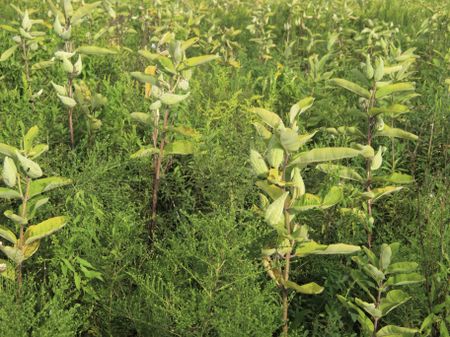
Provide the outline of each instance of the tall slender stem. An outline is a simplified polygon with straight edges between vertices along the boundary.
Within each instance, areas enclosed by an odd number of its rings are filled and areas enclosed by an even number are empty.
[[[29,191],[31,180],[27,175],[26,180],[26,184],[25,193],[22,198],[22,209],[21,216],[22,218],[26,218],[27,210],[27,205],[29,197]],[[17,271],[18,293],[20,297],[20,291],[22,284],[22,263],[17,264]],[[18,246],[19,250],[22,250],[24,246],[24,225],[22,222],[20,225],[20,230]],[[20,185],[20,181],[19,179],[19,183]]]
[[[169,113],[169,109],[166,109],[163,122],[163,127],[160,144],[159,145],[159,153],[154,155],[154,179],[153,183],[152,206],[152,216],[150,224],[148,229],[150,238],[152,237],[154,228],[156,227],[157,214],[158,194],[160,185],[160,181],[161,167],[162,161],[164,154],[164,150],[166,143],[166,133],[168,125]],[[158,132],[156,132],[156,138],[154,138],[154,144],[157,144]]]
[[[288,299],[289,294],[288,289],[285,285],[282,290],[283,308],[283,313],[282,317],[283,321],[283,333],[284,337],[288,337],[289,325],[289,319],[288,315],[289,305],[289,297]],[[284,207],[284,219],[286,231],[289,237],[291,233],[291,226],[290,221],[291,223],[290,215],[288,211],[288,206],[289,200],[286,200]],[[289,249],[285,256],[285,264],[284,268],[283,279],[285,283],[289,280],[290,267],[291,253]],[[287,163],[289,159],[289,155],[285,152],[285,159],[283,164],[282,175],[282,179],[285,180]],[[290,241],[290,246],[291,248],[294,242]]]
[[[372,131],[374,124],[374,117],[370,115],[370,110],[374,107],[375,103],[375,99],[376,87],[374,82],[372,90],[371,96],[368,103],[366,112],[368,117],[367,118],[368,127],[367,132],[367,145],[372,147]],[[372,168],[371,170],[372,163],[372,159],[370,158],[366,160],[366,174],[367,178],[366,187],[367,192],[371,192],[372,174]],[[367,243],[369,248],[372,248],[372,243],[373,237],[371,225],[367,229]],[[367,211],[370,220],[372,217],[372,200],[371,198],[367,200]]]

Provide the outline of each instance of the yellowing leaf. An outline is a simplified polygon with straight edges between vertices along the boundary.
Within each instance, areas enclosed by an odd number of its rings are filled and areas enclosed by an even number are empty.
[[[209,62],[220,58],[220,56],[216,55],[201,55],[203,56],[198,56],[189,58],[187,59],[183,62],[186,66],[191,67],[193,67]]]
[[[30,244],[37,240],[39,240],[52,234],[60,229],[67,224],[68,219],[62,215],[58,217],[54,217],[46,220],[36,225],[29,226],[24,235],[25,240],[25,244],[29,245]]]

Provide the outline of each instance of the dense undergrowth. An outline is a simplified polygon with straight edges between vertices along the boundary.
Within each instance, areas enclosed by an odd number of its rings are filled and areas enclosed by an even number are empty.
[[[344,212],[342,208],[367,210],[358,198],[367,186],[358,187],[335,174],[325,174],[310,165],[301,166],[305,190],[323,197],[335,186],[343,192],[339,202],[297,215],[309,228],[311,238],[323,244],[344,243],[364,247],[371,246],[377,257],[387,244],[400,243],[394,260],[416,262],[421,279],[403,288],[411,298],[379,321],[380,326],[397,325],[415,330],[379,333],[367,336],[450,336],[450,209],[449,205],[450,143],[450,93],[450,6],[447,1],[295,1],[206,0],[202,1],[101,1],[73,27],[69,41],[55,30],[51,1],[0,1],[0,142],[21,148],[22,138],[33,125],[39,127],[38,143],[48,144],[48,151],[38,158],[45,176],[62,176],[71,182],[49,193],[50,202],[42,206],[36,216],[39,222],[61,213],[69,222],[57,232],[41,240],[39,251],[23,262],[21,286],[9,261],[0,279],[0,335],[6,337],[37,336],[277,336],[283,333],[282,297],[289,301],[288,322],[290,336],[366,336],[356,309],[339,298],[366,298],[367,293],[354,278],[359,259],[338,255],[315,255],[291,261],[289,280],[302,284],[314,282],[325,288],[316,295],[294,294],[282,277],[271,278],[261,260],[261,251],[274,236],[271,220],[260,211],[269,205],[259,196],[249,159],[250,149],[270,153],[252,124],[260,120],[251,108],[262,107],[285,116],[294,104],[306,97],[313,97],[315,102],[296,117],[300,134],[317,132],[301,151],[324,147],[355,148],[355,126],[365,133],[364,101],[333,83],[337,77],[361,84],[368,54],[374,64],[385,58],[385,71],[408,58],[408,82],[414,84],[415,95],[401,100],[410,110],[394,120],[387,116],[383,122],[418,136],[376,138],[376,146],[385,146],[384,159],[379,169],[385,176],[395,172],[413,177],[404,188],[385,197],[373,210],[374,226]],[[152,123],[136,123],[130,113],[141,112],[162,116],[166,105],[150,111],[158,85],[169,93],[190,93],[180,104],[167,106],[175,112],[169,121],[178,129],[174,135],[162,127],[159,136],[169,134],[164,152],[158,152],[161,138],[155,143]],[[220,56],[192,69],[192,74],[167,70],[157,56],[144,57],[141,49],[171,57]],[[18,233],[21,220],[11,221],[10,211],[21,204],[0,192],[0,224]],[[65,57],[54,57],[57,51],[69,52],[91,44],[106,50],[78,52],[70,59],[73,67],[81,54],[82,71],[67,71]],[[153,212],[155,164],[159,154],[163,160],[158,196],[156,221]],[[363,174],[373,158],[347,158],[341,161]],[[171,43],[167,52],[161,39],[196,42],[180,56],[182,44]],[[43,20],[20,33],[26,9],[31,20]],[[70,141],[68,115],[73,112],[74,144]],[[142,147],[151,151],[147,157],[131,158]],[[74,97],[76,105],[57,96]],[[30,173],[16,162],[24,177]],[[11,171],[2,170],[2,178],[10,177]],[[27,37],[33,30],[46,34]],[[6,245],[5,232],[0,230],[1,241]],[[12,55],[4,52],[18,44]],[[157,66],[155,76],[147,66]],[[75,10],[82,3],[72,0]],[[66,87],[61,92],[52,83]],[[363,251],[353,254],[363,260]],[[0,148],[2,163],[6,152]]]

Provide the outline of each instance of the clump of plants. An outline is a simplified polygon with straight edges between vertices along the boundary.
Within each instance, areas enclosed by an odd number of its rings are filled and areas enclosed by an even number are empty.
[[[184,41],[176,40],[173,33],[166,33],[157,43],[155,53],[148,50],[140,50],[139,54],[152,63],[144,72],[132,72],[131,75],[138,80],[146,84],[146,98],[152,99],[148,112],[132,112],[131,117],[152,132],[152,144],[142,148],[131,156],[134,158],[153,157],[153,179],[151,213],[151,221],[148,227],[150,237],[157,223],[157,214],[158,194],[160,185],[161,175],[164,171],[163,166],[163,159],[175,155],[188,155],[193,153],[195,144],[192,140],[199,136],[196,131],[186,126],[176,124],[177,116],[177,110],[176,105],[186,100],[190,96],[189,83],[195,67],[219,58],[217,55],[205,55],[190,57],[186,56],[186,50],[198,41],[197,37]],[[179,139],[180,135],[185,139]]]
[[[289,304],[291,291],[308,295],[320,294],[325,288],[314,282],[301,285],[290,279],[291,266],[292,260],[299,259],[312,255],[351,254],[360,250],[359,246],[344,244],[340,243],[327,245],[318,243],[309,237],[309,225],[301,222],[300,218],[302,213],[315,209],[326,209],[332,207],[343,199],[343,189],[339,186],[334,186],[323,196],[307,193],[301,172],[307,165],[355,157],[365,153],[364,151],[345,147],[334,147],[314,148],[309,150],[301,151],[309,141],[313,138],[317,131],[305,134],[301,133],[297,122],[298,116],[312,106],[314,98],[308,97],[294,104],[284,118],[273,112],[262,108],[253,108],[252,111],[258,115],[262,123],[256,122],[254,126],[266,145],[263,154],[251,149],[250,160],[253,170],[258,177],[256,184],[261,190],[260,210],[265,220],[274,230],[274,240],[262,250],[264,266],[268,274],[276,283],[280,289],[282,295],[283,327],[283,334],[287,337],[289,326]]]
[[[35,223],[35,219],[40,208],[49,202],[49,198],[44,195],[53,189],[70,184],[72,180],[60,177],[45,177],[41,168],[35,160],[49,149],[46,144],[34,144],[40,130],[35,125],[23,136],[20,149],[10,145],[0,143],[0,154],[3,158],[2,179],[5,187],[0,187],[0,198],[11,202],[11,206],[18,202],[16,210],[8,210],[3,213],[13,224],[12,226],[0,226],[0,237],[9,242],[7,244],[0,241],[0,250],[11,262],[1,261],[1,275],[14,279],[16,277],[20,289],[22,282],[22,267],[24,262],[36,253],[41,243],[42,239],[49,236],[63,227],[69,220],[64,216],[57,216]],[[15,272],[10,263],[10,262],[15,266]]]

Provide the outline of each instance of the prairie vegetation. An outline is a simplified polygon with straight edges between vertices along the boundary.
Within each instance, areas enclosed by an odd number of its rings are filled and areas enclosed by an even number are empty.
[[[444,0],[337,0],[333,1],[265,0],[195,0],[175,1],[101,0],[0,0],[0,335],[5,337],[122,336],[324,336],[369,337],[450,336],[450,181],[450,4]]]

